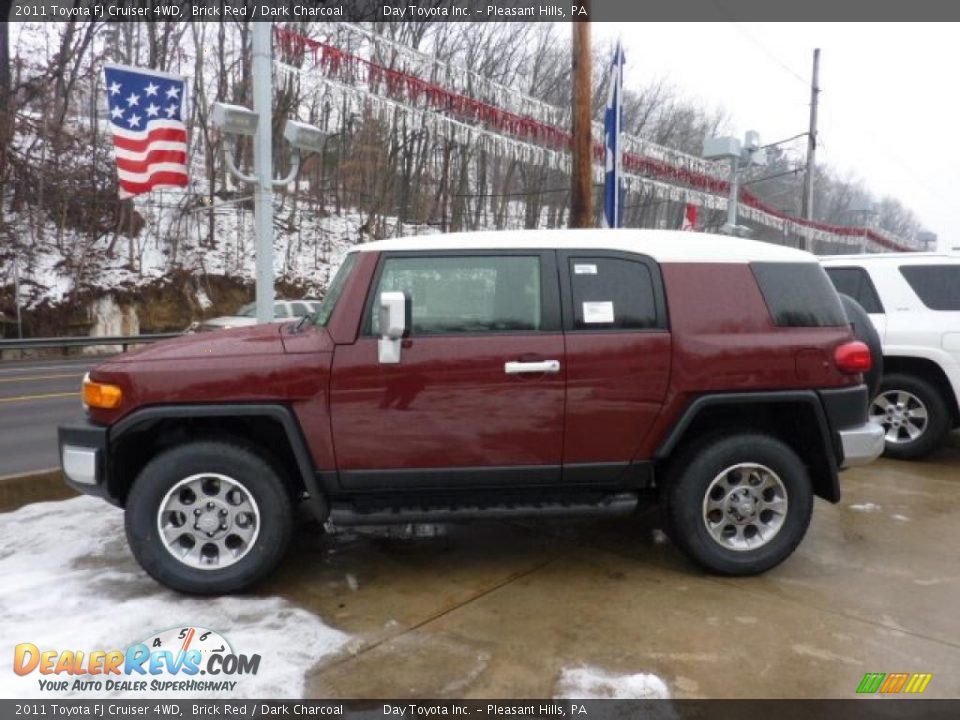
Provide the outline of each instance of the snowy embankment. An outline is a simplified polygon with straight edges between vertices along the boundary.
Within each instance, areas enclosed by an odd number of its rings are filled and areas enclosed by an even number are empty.
[[[160,205],[145,204],[137,208],[146,222],[137,238],[117,238],[109,252],[110,239],[104,238],[94,243],[69,230],[59,231],[51,224],[45,232],[23,228],[23,237],[35,236],[20,263],[21,296],[27,308],[45,301],[58,304],[79,287],[106,290],[132,290],[168,277],[174,272],[185,272],[197,279],[198,293],[197,302],[201,307],[210,300],[202,296],[202,278],[208,274],[252,281],[255,275],[255,241],[253,229],[253,213],[232,205],[214,210],[214,243],[207,242],[210,209],[182,215],[178,227],[171,227],[173,215],[180,215],[179,204],[168,198]],[[308,294],[322,293],[352,245],[372,239],[366,231],[367,216],[358,212],[345,211],[320,217],[298,212],[295,223],[279,225],[275,229],[274,266],[276,279],[307,289]],[[430,230],[419,226],[401,226],[399,234],[412,235]]]
[[[325,625],[318,617],[277,597],[242,596],[213,598],[193,598],[162,589],[138,567],[127,546],[123,529],[123,512],[91,497],[82,497],[64,501],[33,504],[0,517],[0,632],[7,650],[0,664],[0,698],[55,697],[85,697],[83,692],[41,692],[38,680],[99,679],[95,676],[60,674],[19,676],[13,671],[14,645],[30,642],[42,650],[74,651],[123,650],[169,629],[192,626],[212,629],[224,637],[235,653],[261,656],[258,673],[234,678],[238,683],[234,692],[214,693],[190,692],[190,697],[300,698],[304,692],[304,674],[317,662],[342,648],[349,637]],[[162,697],[161,693],[114,693],[98,691],[95,696]],[[190,679],[180,676],[162,676],[166,680]],[[139,679],[120,675],[115,679]]]

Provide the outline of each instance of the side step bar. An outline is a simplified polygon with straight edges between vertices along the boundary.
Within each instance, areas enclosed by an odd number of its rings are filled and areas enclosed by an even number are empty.
[[[441,504],[427,501],[412,504],[410,499],[398,500],[397,505],[384,503],[357,505],[350,503],[332,503],[329,520],[335,525],[342,526],[408,523],[424,523],[527,518],[554,518],[610,516],[628,515],[636,510],[639,500],[637,493],[622,493],[582,498],[573,497],[560,499],[552,498],[506,502]]]

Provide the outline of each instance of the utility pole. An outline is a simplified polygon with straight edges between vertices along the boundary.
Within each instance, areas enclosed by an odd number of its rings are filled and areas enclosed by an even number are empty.
[[[273,217],[272,116],[272,49],[271,44],[272,22],[254,22],[252,26],[252,58],[253,110],[259,117],[254,137],[254,173],[257,180],[254,191],[255,235],[255,287],[256,317],[258,323],[268,323],[274,320]]]
[[[802,218],[809,220],[813,219],[813,187],[816,157],[818,105],[819,87],[819,71],[820,49],[814,49],[811,91],[810,115],[807,154],[802,201]],[[800,249],[807,249],[805,239],[800,238]]]
[[[571,183],[571,205],[570,228],[587,228],[593,226],[592,138],[591,133],[592,114],[591,109],[592,94],[591,87],[592,64],[589,21],[574,20],[572,34],[572,131],[573,137]],[[582,5],[590,16],[590,0],[584,0]]]

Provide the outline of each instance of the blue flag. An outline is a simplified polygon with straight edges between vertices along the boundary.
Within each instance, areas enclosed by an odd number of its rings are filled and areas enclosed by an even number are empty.
[[[605,117],[605,170],[604,227],[615,228],[622,227],[623,196],[622,187],[622,158],[621,143],[623,70],[625,58],[621,44],[618,39],[613,59],[612,71]]]

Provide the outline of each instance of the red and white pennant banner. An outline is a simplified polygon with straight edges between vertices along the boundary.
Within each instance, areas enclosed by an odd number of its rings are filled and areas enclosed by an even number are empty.
[[[297,75],[301,81],[318,83],[339,99],[327,105],[334,114],[348,103],[354,113],[363,105],[375,105],[380,113],[403,114],[415,128],[425,127],[458,144],[479,143],[479,147],[523,161],[569,172],[571,134],[564,125],[549,121],[562,114],[559,110],[528,97],[510,93],[503,85],[490,91],[519,105],[526,101],[536,113],[536,117],[515,112],[395,68],[389,68],[358,55],[278,27],[274,36],[284,59],[276,65],[283,73]],[[625,190],[647,193],[658,199],[682,202],[710,209],[726,209],[729,184],[715,163],[627,135],[623,160]],[[739,216],[803,238],[860,247],[866,240],[888,250],[907,251],[912,249],[901,241],[875,229],[838,226],[790,216],[765,203],[747,190],[741,190]],[[438,64],[423,55],[391,41],[391,49],[420,64]],[[594,143],[594,162],[602,164],[604,151],[602,143]],[[352,25],[341,23],[377,43],[376,36]],[[309,57],[315,72],[306,72],[302,66]]]

